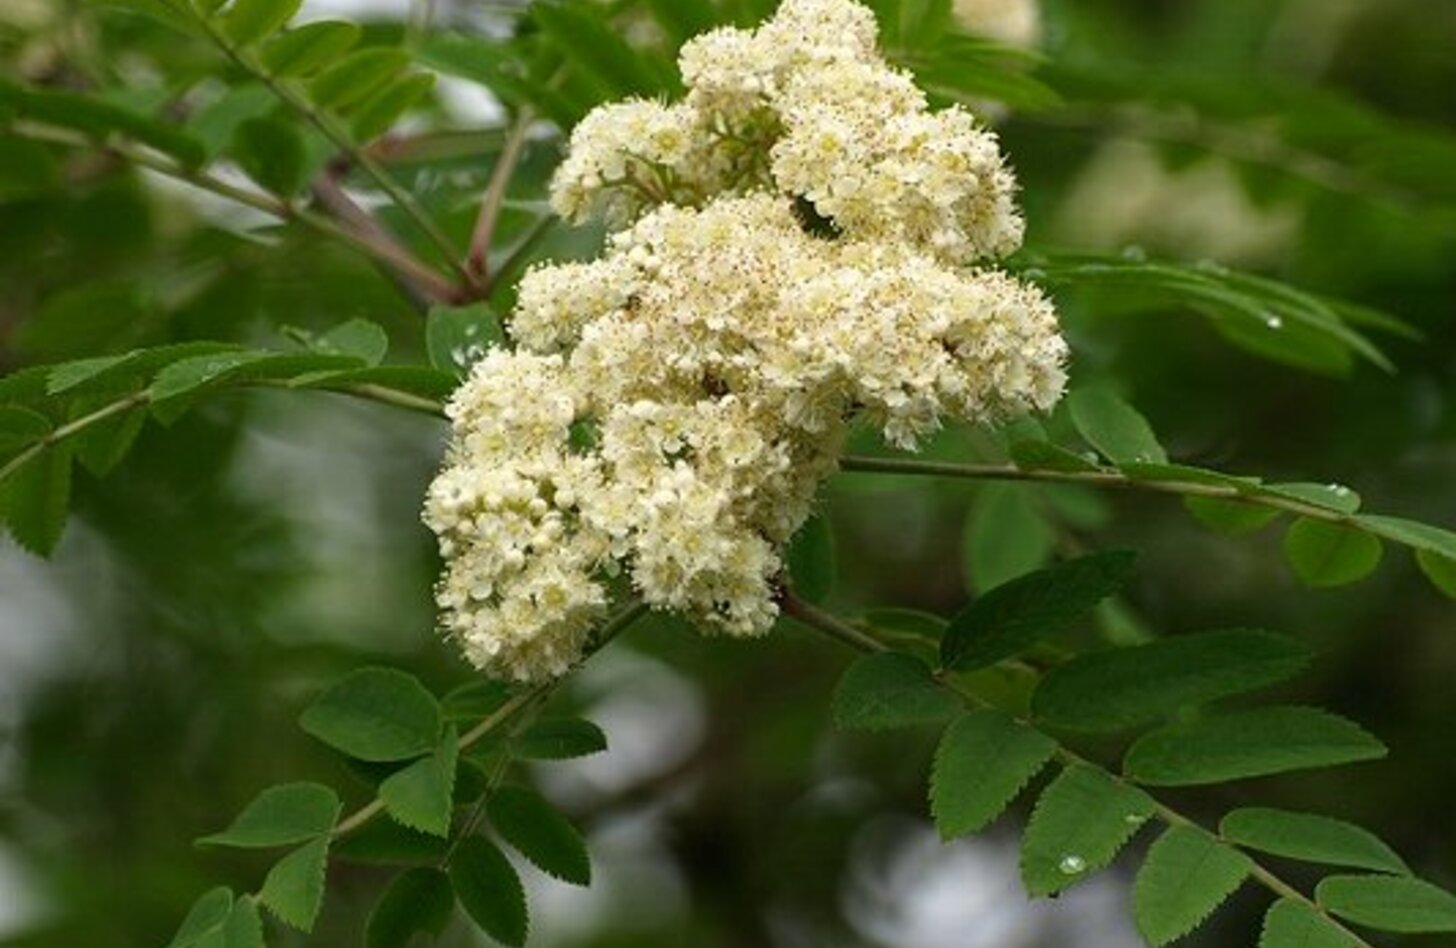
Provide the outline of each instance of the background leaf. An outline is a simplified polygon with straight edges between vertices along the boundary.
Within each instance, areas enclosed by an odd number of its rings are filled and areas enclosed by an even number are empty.
[[[503,786],[490,795],[487,802],[487,813],[492,825],[503,839],[540,869],[557,878],[575,885],[585,886],[591,883],[591,864],[586,845],[579,831],[548,801],[533,791],[520,786]]]

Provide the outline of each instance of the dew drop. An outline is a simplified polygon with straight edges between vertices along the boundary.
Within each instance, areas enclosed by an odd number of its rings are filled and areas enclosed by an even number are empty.
[[[1147,260],[1147,254],[1144,248],[1139,245],[1134,244],[1126,246],[1122,251],[1121,256],[1126,260],[1136,262],[1142,262]]]
[[[1264,320],[1267,327],[1272,330],[1277,330],[1283,328],[1283,321],[1280,316],[1271,314],[1266,316]]]
[[[1061,872],[1068,875],[1075,875],[1083,872],[1086,868],[1086,861],[1081,857],[1074,854],[1064,854],[1058,863],[1058,867]]]
[[[1124,821],[1128,824],[1133,825],[1139,825],[1146,821],[1146,817],[1137,813],[1129,813],[1124,817]]]

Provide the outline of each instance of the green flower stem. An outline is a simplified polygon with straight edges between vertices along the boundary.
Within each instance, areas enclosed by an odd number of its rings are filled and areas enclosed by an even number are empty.
[[[1095,471],[1065,471],[1018,467],[1011,464],[969,463],[929,461],[906,458],[847,456],[840,460],[840,469],[845,472],[937,477],[953,479],[1067,483],[1100,488],[1136,490],[1190,497],[1208,498],[1272,509],[1310,519],[1326,521],[1403,545],[1410,545],[1409,541],[1376,525],[1361,520],[1354,515],[1291,499],[1259,494],[1248,494],[1231,487],[1208,484],[1150,479],[1133,479],[1114,469],[1102,468]]]
[[[503,725],[512,720],[523,710],[548,699],[566,678],[558,678],[538,684],[513,696],[459,739],[459,749],[463,751],[499,730]],[[584,662],[603,648],[648,611],[648,607],[639,601],[633,601],[624,606],[601,625],[581,661]],[[384,811],[383,801],[376,798],[336,824],[331,834],[335,839],[358,829]],[[499,784],[499,777],[492,774],[492,785]],[[504,768],[498,768],[502,777]]]
[[[890,652],[891,648],[869,634],[837,616],[801,599],[789,592],[780,600],[783,613],[814,629],[863,653]],[[1250,877],[1278,896],[1302,903],[1317,913],[1361,948],[1374,948],[1369,943],[1347,928],[1315,901],[1250,857]],[[1155,800],[1155,816],[1168,826],[1185,826],[1197,828],[1230,846],[1219,834],[1203,827],[1193,819],[1165,804]],[[935,680],[972,707],[989,707],[988,703],[944,671],[936,670]],[[1125,778],[1057,743],[1056,757],[1064,765],[1079,764],[1101,769],[1119,783],[1132,786]],[[1018,723],[1029,728],[1036,728],[1031,721],[1012,715]],[[1146,793],[1148,788],[1137,787]]]
[[[350,136],[333,118],[317,108],[288,81],[275,76],[221,33],[206,17],[197,15],[195,21],[208,38],[241,69],[263,83],[277,98],[311,124],[357,167],[366,173],[412,221],[422,234],[433,243],[470,293],[479,299],[484,290],[473,273],[460,262],[460,257],[450,240],[409,191],[402,187],[371,154],[355,145]]]
[[[382,240],[343,226],[326,216],[268,194],[236,186],[202,171],[188,169],[173,161],[117,142],[101,143],[81,135],[30,123],[18,123],[7,129],[12,133],[38,142],[99,151],[132,165],[149,170],[285,221],[296,222],[346,244],[389,267],[436,300],[448,301],[458,297],[458,288],[395,241]]]

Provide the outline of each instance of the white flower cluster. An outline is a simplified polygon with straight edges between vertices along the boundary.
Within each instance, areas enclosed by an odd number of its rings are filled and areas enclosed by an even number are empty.
[[[690,96],[679,106],[634,102],[601,108],[579,125],[552,192],[559,212],[578,219],[596,211],[626,222],[597,261],[536,267],[523,278],[509,329],[518,349],[491,351],[452,400],[453,441],[446,468],[431,488],[424,518],[440,538],[448,568],[439,590],[445,626],[479,668],[525,680],[560,674],[580,652],[588,629],[605,611],[609,578],[622,572],[646,603],[688,615],[705,629],[741,636],[764,634],[774,622],[781,549],[809,515],[817,486],[833,471],[848,425],[868,421],[896,446],[911,448],[948,418],[986,422],[1052,406],[1063,391],[1066,350],[1052,307],[1038,290],[994,270],[966,265],[1015,248],[1022,229],[995,139],[956,108],[933,114],[910,81],[877,58],[872,14],[853,0],[786,0],[775,18],[755,31],[719,30],[694,40],[681,53]]]

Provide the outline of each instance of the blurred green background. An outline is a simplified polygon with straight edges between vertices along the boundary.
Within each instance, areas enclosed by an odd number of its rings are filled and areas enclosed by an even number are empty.
[[[190,902],[213,883],[255,888],[267,858],[193,848],[269,782],[319,778],[366,795],[339,762],[294,726],[296,713],[334,676],[368,662],[405,666],[442,691],[471,674],[432,630],[433,547],[417,510],[443,441],[438,422],[325,394],[278,392],[214,398],[169,428],[149,426],[127,463],[103,482],[78,472],[76,514],[51,562],[0,544],[0,942],[39,948],[162,946]],[[1382,339],[1397,371],[1335,363],[1302,367],[1193,313],[1115,290],[1058,293],[1078,380],[1113,379],[1148,416],[1177,459],[1221,469],[1351,485],[1372,509],[1456,525],[1456,3],[1431,0],[1047,0],[1039,74],[1065,101],[1035,111],[997,111],[1036,245],[1229,264],[1382,309],[1420,329],[1421,340]],[[893,948],[1132,948],[1126,871],[1103,875],[1054,902],[1028,904],[1015,875],[1020,808],[984,837],[941,847],[924,814],[930,733],[903,740],[832,733],[826,702],[847,656],[791,627],[760,643],[711,642],[661,620],[635,630],[589,666],[566,698],[607,729],[611,752],[582,762],[539,765],[540,785],[590,832],[599,882],[583,893],[531,872],[536,946],[889,946]],[[1139,549],[1142,568],[1131,596],[1100,618],[1112,639],[1240,625],[1284,630],[1319,648],[1317,667],[1288,693],[1347,714],[1384,738],[1393,754],[1377,765],[1178,796],[1187,809],[1210,816],[1247,801],[1329,812],[1376,828],[1428,879],[1456,885],[1456,611],[1396,548],[1368,582],[1327,592],[1300,589],[1282,558],[1277,528],[1234,539],[1204,531],[1171,498],[1038,487],[985,487],[844,475],[823,505],[841,553],[836,602],[846,611],[899,605],[947,615],[1007,566],[997,536],[1024,562],[1098,546]],[[420,350],[420,316],[369,263],[311,234],[272,225],[101,157],[59,153],[43,175],[0,136],[0,370],[173,339],[220,338],[256,343],[362,316],[386,326],[397,354]],[[0,75],[67,88],[124,85],[128,102],[153,103],[222,65],[211,52],[127,11],[76,0],[0,0]],[[458,131],[393,167],[455,233],[467,231],[499,143],[499,110],[481,88],[451,79],[404,132]],[[304,16],[359,16],[380,34],[509,30],[510,4],[451,0],[306,3]],[[277,929],[274,944],[355,945],[384,875],[374,867],[337,865],[321,926],[309,939]],[[1248,889],[1189,945],[1251,945],[1266,897]],[[535,138],[512,196],[523,220],[559,153],[559,135]],[[949,457],[995,457],[997,446],[984,432],[949,431],[929,451]],[[541,255],[588,253],[596,236],[557,231]],[[441,944],[473,944],[462,923]],[[645,15],[620,3],[624,31]]]

